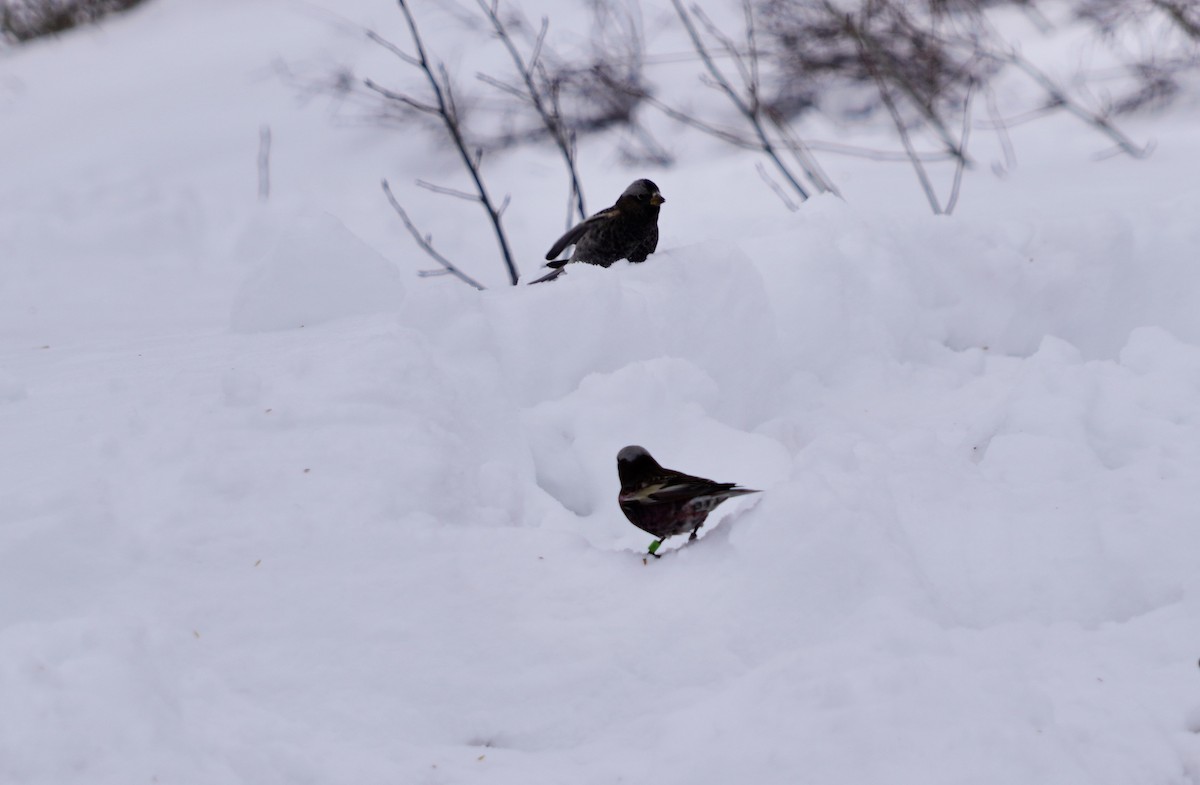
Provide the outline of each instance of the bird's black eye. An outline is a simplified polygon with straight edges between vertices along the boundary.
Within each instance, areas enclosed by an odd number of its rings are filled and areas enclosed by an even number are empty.
[[[649,200],[650,196],[649,194],[643,193],[638,196],[639,200],[644,202]]]

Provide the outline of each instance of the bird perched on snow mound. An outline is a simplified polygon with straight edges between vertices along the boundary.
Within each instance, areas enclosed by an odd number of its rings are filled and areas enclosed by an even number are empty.
[[[617,466],[621,484],[618,500],[622,510],[633,525],[659,538],[649,546],[648,553],[657,557],[657,549],[667,537],[690,531],[689,542],[695,538],[710,512],[728,498],[761,491],[739,487],[733,483],[721,483],[663,468],[642,446],[630,445],[620,450],[617,456]]]
[[[655,183],[647,179],[640,179],[633,182],[621,195],[613,206],[595,214],[573,227],[557,240],[546,255],[546,260],[552,260],[569,246],[574,245],[574,252],[566,259],[552,261],[548,266],[557,269],[532,283],[552,280],[559,276],[568,262],[584,262],[607,267],[622,258],[639,264],[655,251],[658,241],[658,218],[660,207],[665,201]]]

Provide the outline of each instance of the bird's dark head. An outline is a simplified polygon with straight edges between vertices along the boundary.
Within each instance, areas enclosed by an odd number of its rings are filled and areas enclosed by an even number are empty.
[[[623,488],[629,488],[634,487],[648,479],[662,473],[663,469],[644,447],[634,445],[623,447],[618,453],[617,458],[618,473]]]
[[[666,201],[661,194],[657,185],[648,179],[640,179],[633,182],[621,195],[618,204],[636,205],[640,208],[652,208],[657,214],[657,208]]]

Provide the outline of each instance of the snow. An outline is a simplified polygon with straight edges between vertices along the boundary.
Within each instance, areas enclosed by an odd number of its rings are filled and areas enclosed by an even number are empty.
[[[399,270],[351,233],[334,216],[301,211],[285,220],[270,251],[259,251],[257,263],[235,296],[231,323],[234,331],[249,332],[296,328],[352,316],[392,311],[403,302],[404,288]],[[271,233],[266,227],[254,226],[245,238],[246,257],[253,258],[255,245]]]
[[[328,13],[282,0],[203,4],[158,0],[133,13],[0,59],[0,238],[0,598],[0,782],[7,783],[872,783],[1184,784],[1200,780],[1200,574],[1196,569],[1200,438],[1199,103],[1126,121],[1130,135],[1157,145],[1151,158],[1092,160],[1107,142],[1069,117],[1014,128],[1019,165],[994,176],[1000,147],[981,132],[956,216],[932,217],[907,165],[820,156],[846,198],[818,197],[789,213],[755,174],[753,157],[661,123],[681,163],[673,169],[624,167],[607,136],[580,145],[590,208],[603,206],[637,176],[651,176],[664,190],[661,249],[646,264],[576,269],[552,285],[509,288],[476,207],[411,186],[416,177],[462,186],[454,154],[417,131],[348,123],[323,100],[302,101],[274,67],[346,62],[400,82],[406,72]],[[644,444],[665,466],[765,491],[721,506],[697,542],[645,563],[646,536],[619,513],[615,455],[625,444]],[[563,175],[548,150],[522,150],[486,161],[486,175],[514,199],[505,217],[526,276],[563,227]],[[442,250],[491,287],[480,293],[450,278],[417,278],[434,264],[415,247],[378,188],[383,176]],[[403,36],[394,5],[361,0],[337,4],[336,16]],[[273,128],[272,200],[256,202],[256,143],[261,124]],[[651,51],[679,51],[683,39],[653,10],[643,20]],[[458,51],[451,64],[459,79],[506,55],[486,45]],[[420,5],[431,40],[452,40],[462,29]],[[551,30],[582,30],[588,15],[563,5]],[[695,96],[694,75],[676,63],[660,72]]]

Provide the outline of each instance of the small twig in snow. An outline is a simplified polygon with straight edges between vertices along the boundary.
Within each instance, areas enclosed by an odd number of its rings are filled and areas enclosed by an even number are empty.
[[[258,177],[258,193],[259,201],[264,202],[268,201],[270,196],[270,152],[272,137],[270,126],[265,124],[259,128],[259,144],[257,161]]]

